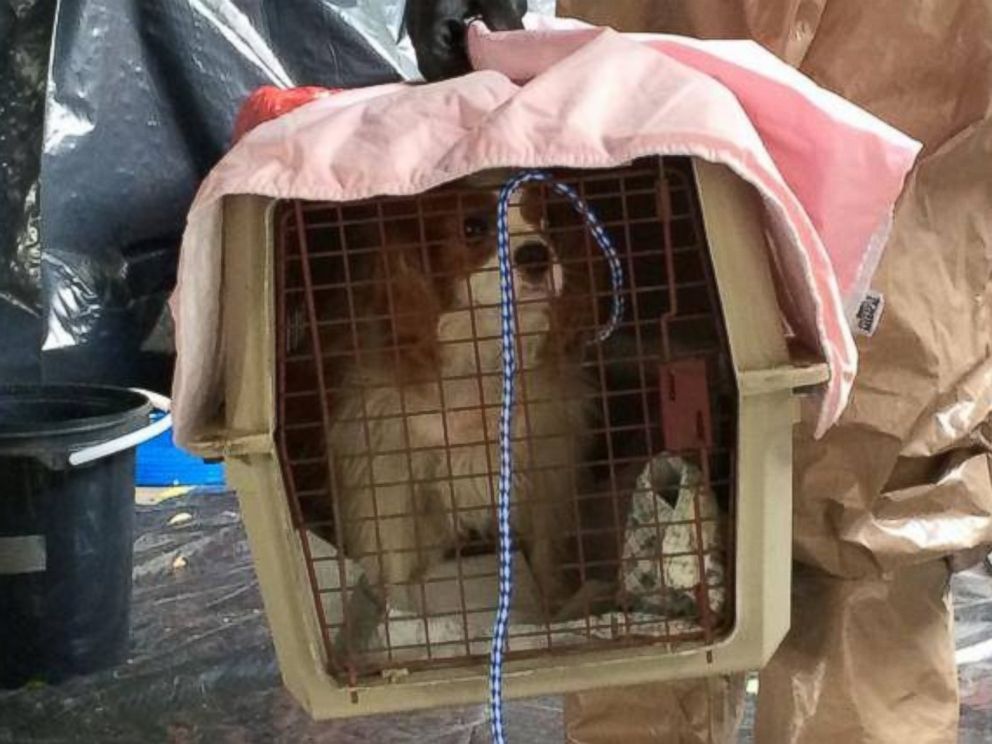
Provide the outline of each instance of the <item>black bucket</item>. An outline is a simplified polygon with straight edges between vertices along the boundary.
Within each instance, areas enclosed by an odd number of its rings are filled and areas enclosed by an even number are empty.
[[[148,424],[151,407],[145,395],[124,389],[61,385],[55,386],[0,386],[0,579],[0,687],[15,688],[33,680],[53,684],[75,675],[85,674],[123,662],[128,652],[134,510],[135,434]]]

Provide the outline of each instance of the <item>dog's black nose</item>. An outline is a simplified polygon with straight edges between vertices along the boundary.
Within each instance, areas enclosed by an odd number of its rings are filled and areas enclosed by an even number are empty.
[[[528,241],[517,247],[514,253],[514,262],[517,268],[522,271],[527,278],[534,281],[539,280],[544,277],[549,268],[551,260],[551,253],[549,248],[545,243],[537,241]]]
[[[419,67],[426,80],[433,81],[452,77],[469,72],[470,66],[465,48],[465,24],[474,18],[481,18],[491,30],[510,30],[522,28],[522,18],[527,8],[526,0],[408,0],[405,19],[407,30],[415,50]]]

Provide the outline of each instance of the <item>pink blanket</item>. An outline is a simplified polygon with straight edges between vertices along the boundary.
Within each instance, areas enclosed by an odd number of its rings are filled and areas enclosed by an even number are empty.
[[[429,86],[386,85],[322,97],[253,129],[238,142],[204,181],[191,209],[183,241],[178,285],[172,301],[178,356],[173,392],[175,436],[179,444],[190,443],[220,405],[221,198],[227,194],[248,193],[280,198],[347,201],[379,195],[416,193],[474,172],[499,166],[612,168],[644,155],[690,155],[727,165],[754,186],[763,198],[775,256],[788,306],[783,309],[797,336],[826,357],[832,375],[819,407],[818,436],[840,417],[850,392],[858,361],[849,325],[880,258],[888,233],[893,207],[920,145],[863,111],[824,90],[752,42],[707,42],[661,35],[624,35],[571,21],[551,20],[534,22],[527,31],[491,33],[476,24],[469,32],[470,53],[478,73]]]

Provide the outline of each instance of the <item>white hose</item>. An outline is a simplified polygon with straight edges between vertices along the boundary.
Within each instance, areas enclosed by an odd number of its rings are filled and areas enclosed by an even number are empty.
[[[170,411],[172,403],[168,397],[150,391],[134,388],[131,390],[146,397],[153,408],[166,414],[161,418],[138,430],[114,439],[81,449],[70,454],[68,460],[70,465],[75,466],[83,465],[97,460],[138,446],[152,439],[171,428],[172,422]]]

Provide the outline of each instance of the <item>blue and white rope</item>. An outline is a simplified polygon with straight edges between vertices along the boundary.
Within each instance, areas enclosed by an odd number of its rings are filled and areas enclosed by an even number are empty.
[[[490,715],[491,733],[494,744],[505,744],[505,736],[502,706],[502,687],[503,665],[512,592],[512,538],[510,524],[510,499],[512,483],[512,420],[515,397],[515,383],[517,370],[516,347],[515,299],[508,220],[509,201],[516,190],[526,182],[541,181],[570,201],[573,207],[583,218],[606,258],[610,268],[613,294],[611,315],[606,325],[597,331],[595,342],[603,342],[614,332],[621,321],[624,305],[622,293],[623,273],[619,258],[603,225],[577,193],[567,185],[554,181],[549,173],[528,169],[516,175],[505,184],[500,193],[497,210],[497,235],[501,298],[502,392],[499,426],[498,532],[499,550],[499,597],[493,632],[490,662]]]

